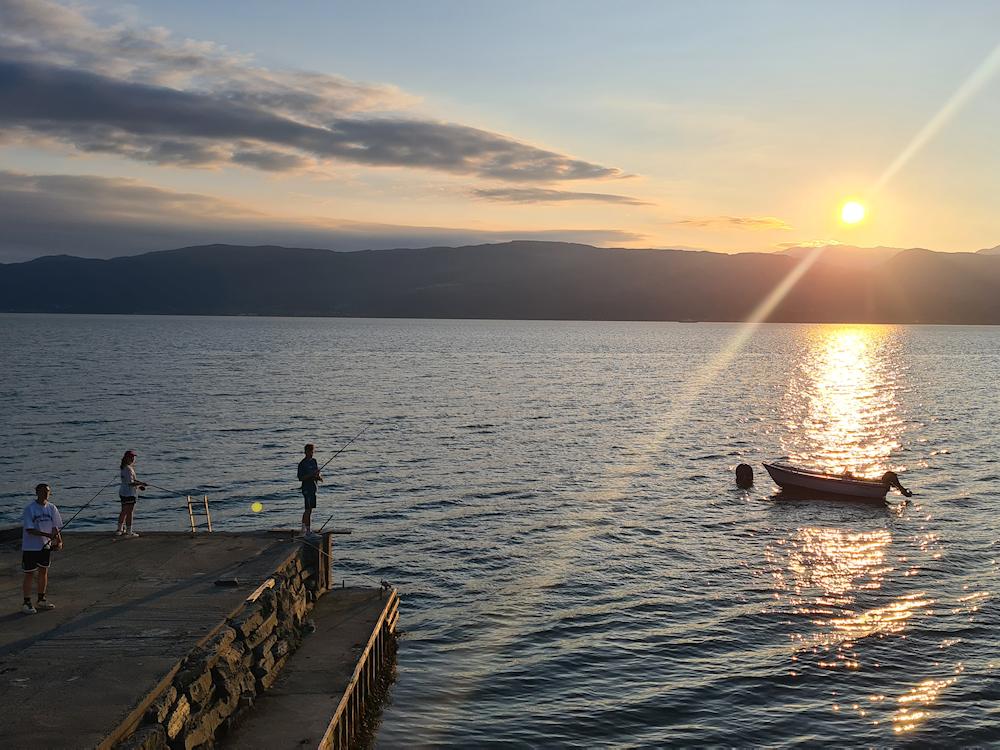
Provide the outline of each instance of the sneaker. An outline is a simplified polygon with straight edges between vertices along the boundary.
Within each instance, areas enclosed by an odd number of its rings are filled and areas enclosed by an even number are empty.
[[[124,532],[123,536],[130,538],[137,538],[141,535],[136,531],[129,529]]]
[[[115,533],[116,538],[117,537],[121,537],[126,533],[124,527],[119,527]]]
[[[51,610],[55,608],[53,604],[46,599],[43,599],[38,601],[35,605],[36,610]]]
[[[29,603],[25,603],[22,608],[22,612],[27,615],[36,614],[37,610]]]

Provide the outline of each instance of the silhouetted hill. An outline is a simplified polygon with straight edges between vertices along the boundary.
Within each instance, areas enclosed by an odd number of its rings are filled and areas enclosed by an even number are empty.
[[[903,248],[883,247],[861,247],[838,244],[818,247],[810,246],[796,246],[783,249],[778,252],[798,258],[802,258],[817,253],[821,253],[824,262],[862,270],[868,269],[885,262],[904,250]]]
[[[202,246],[103,260],[56,256],[0,266],[0,310],[34,312],[470,318],[735,321],[745,319],[804,260],[784,254],[607,249],[557,242],[515,242],[457,248],[441,247],[353,252],[278,247]],[[767,319],[794,322],[1000,323],[1000,256],[978,253],[938,253],[925,250],[903,250],[865,271],[818,257]]]

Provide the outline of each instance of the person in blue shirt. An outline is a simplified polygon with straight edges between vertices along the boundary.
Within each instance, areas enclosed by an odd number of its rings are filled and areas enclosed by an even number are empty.
[[[297,475],[302,484],[301,489],[304,499],[305,508],[302,518],[302,534],[305,535],[311,532],[311,511],[316,508],[317,500],[317,483],[323,481],[317,461],[313,456],[316,447],[311,443],[304,446],[305,458],[300,461],[298,465]]]
[[[61,549],[63,544],[60,530],[63,524],[59,511],[54,504],[48,502],[51,492],[49,485],[42,482],[35,487],[36,499],[24,509],[22,527],[22,569],[24,573],[23,588],[24,601],[22,611],[26,614],[35,614],[40,610],[50,610],[55,607],[46,598],[51,549]],[[33,606],[31,600],[31,590],[37,572],[37,604]]]

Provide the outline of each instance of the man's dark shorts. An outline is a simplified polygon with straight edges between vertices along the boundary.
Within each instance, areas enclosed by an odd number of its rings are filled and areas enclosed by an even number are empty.
[[[39,551],[23,551],[22,556],[22,568],[25,573],[33,572],[39,568],[48,568],[50,564],[50,560],[51,550],[47,548]]]
[[[302,493],[304,497],[305,505],[305,509],[315,509],[317,506],[317,493],[315,485],[312,486],[302,485]]]
[[[119,495],[122,505],[135,505],[137,501],[137,497],[133,496],[125,496]]]

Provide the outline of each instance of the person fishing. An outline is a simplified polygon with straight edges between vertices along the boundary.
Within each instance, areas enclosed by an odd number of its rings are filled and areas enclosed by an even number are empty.
[[[325,468],[368,430],[375,423],[374,420],[367,423],[348,441],[320,467],[314,457],[315,445],[310,443],[304,446],[305,457],[298,465],[298,478],[302,483],[302,491],[305,502],[305,508],[302,519],[302,536],[313,533],[311,527],[311,511],[316,508],[316,484],[323,480],[321,473]],[[323,523],[316,534],[320,534],[333,517],[332,515]]]
[[[22,525],[22,568],[24,575],[22,590],[24,599],[22,610],[23,614],[35,614],[40,610],[50,610],[55,607],[46,599],[51,549],[60,550],[63,545],[61,534],[63,523],[58,510],[54,504],[48,502],[51,495],[51,487],[46,483],[40,483],[35,488],[36,498],[24,509]],[[37,572],[37,603],[32,606],[31,593]]]
[[[311,533],[311,512],[317,505],[317,483],[323,481],[317,461],[314,457],[315,445],[311,443],[304,445],[305,457],[298,463],[297,476],[301,483],[301,489],[304,499],[304,512],[302,518],[302,525],[301,534],[304,536]]]
[[[134,513],[140,490],[145,491],[146,484],[137,479],[134,467],[136,453],[132,450],[127,450],[123,455],[120,466],[121,478],[119,493],[121,504],[121,510],[118,518],[116,536],[130,538],[140,537],[132,528]]]

